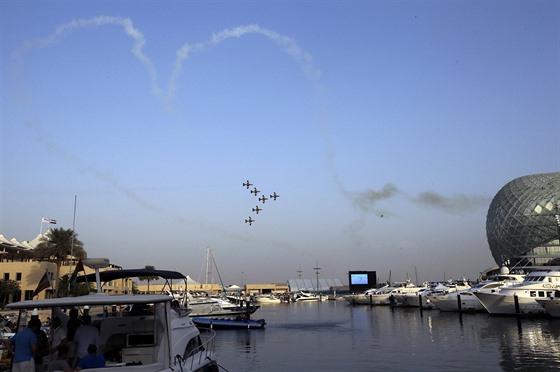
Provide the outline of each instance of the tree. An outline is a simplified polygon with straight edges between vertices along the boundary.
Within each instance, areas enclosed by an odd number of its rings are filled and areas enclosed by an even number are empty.
[[[19,292],[20,290],[20,286],[18,282],[14,280],[0,280],[0,300],[4,306],[7,302],[9,297],[9,295],[13,295]]]
[[[56,289],[58,298],[61,289],[59,284],[60,268],[63,262],[69,258],[69,257],[78,258],[78,259],[88,257],[82,242],[77,238],[77,234],[71,229],[57,228],[48,230],[41,238],[34,250],[34,257],[36,261],[44,261],[55,262],[57,270],[55,277],[57,281]]]
[[[86,295],[92,292],[93,288],[92,283],[75,283],[71,284],[69,283],[70,279],[70,274],[64,274],[60,279],[59,283],[60,287],[59,296],[63,297],[70,296],[79,296]]]
[[[149,288],[150,280],[155,280],[159,278],[159,276],[155,275],[145,275],[147,276],[143,276],[139,277],[139,280],[142,281],[147,281],[148,283],[148,291],[147,289],[148,293],[150,290]],[[146,270],[155,270],[155,267],[151,265],[147,265],[143,268]]]

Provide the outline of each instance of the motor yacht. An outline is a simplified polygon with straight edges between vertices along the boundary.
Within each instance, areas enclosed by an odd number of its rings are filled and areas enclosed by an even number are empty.
[[[185,310],[172,307],[173,297],[166,294],[110,295],[101,292],[101,278],[105,282],[129,277],[158,276],[165,278],[185,278],[181,273],[167,271],[139,269],[127,270],[110,270],[100,273],[96,267],[96,276],[98,292],[82,296],[20,301],[6,305],[9,310],[19,310],[20,317],[31,309],[48,310],[50,318],[59,317],[65,327],[68,320],[67,309],[77,308],[83,314],[92,316],[92,323],[99,331],[99,351],[106,357],[106,367],[98,370],[105,372],[144,371],[195,371],[199,372],[217,371],[218,367],[215,361],[214,346],[215,333],[211,330],[200,331],[188,316]],[[17,322],[24,327],[26,322]]]
[[[432,294],[428,295],[428,299],[441,311],[448,311],[452,312],[456,311],[467,312],[486,312],[485,308],[474,294],[476,292],[494,293],[498,291],[502,288],[519,284],[524,280],[524,275],[518,274],[500,274],[491,277],[486,280],[479,283],[466,290],[462,290],[440,294]]]
[[[474,292],[475,295],[490,314],[504,315],[519,314],[546,314],[545,308],[539,304],[536,300],[554,297],[555,292],[560,289],[560,271],[552,270],[542,270],[538,271],[529,272],[522,283],[508,287],[504,287],[496,292]]]

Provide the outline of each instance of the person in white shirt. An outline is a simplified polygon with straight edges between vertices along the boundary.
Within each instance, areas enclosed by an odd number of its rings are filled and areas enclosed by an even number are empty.
[[[76,331],[74,336],[74,340],[76,344],[76,354],[79,362],[80,359],[88,355],[88,347],[91,343],[96,346],[99,350],[99,333],[98,329],[91,324],[91,315],[83,315],[82,318],[82,325]]]

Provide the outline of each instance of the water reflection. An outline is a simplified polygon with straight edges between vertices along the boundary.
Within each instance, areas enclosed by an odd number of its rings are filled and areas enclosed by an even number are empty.
[[[500,365],[504,371],[535,370],[558,370],[560,367],[560,331],[557,321],[552,319],[521,319],[506,317],[491,317],[492,322],[487,322],[485,326],[481,328],[481,335],[489,339],[496,339],[502,355]]]
[[[499,371],[556,370],[560,368],[560,321],[550,319],[520,319],[504,317],[493,317],[486,314],[471,314],[441,313],[436,310],[424,311],[422,315],[418,310],[386,307],[350,306],[336,302],[281,305],[259,309],[259,318],[267,319],[267,327],[264,331],[254,330],[219,331],[217,348],[220,364],[232,371],[275,371],[296,370],[321,371],[337,371],[341,370],[364,371],[378,370],[401,371],[435,370],[456,371],[474,370],[481,371]]]

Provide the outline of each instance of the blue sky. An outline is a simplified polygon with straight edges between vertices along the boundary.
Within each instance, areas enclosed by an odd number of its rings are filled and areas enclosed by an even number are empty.
[[[108,2],[102,1],[1,1],[0,233],[9,239],[31,240],[39,233],[41,216],[57,219],[57,227],[72,228],[76,200],[75,228],[90,257],[108,257],[113,263],[129,268],[153,265],[157,268],[178,270],[204,281],[205,250],[211,247],[224,284],[248,282],[281,282],[298,277],[315,278],[314,266],[320,265],[320,277],[347,279],[348,270],[376,270],[381,280],[406,278],[430,280],[464,276],[471,278],[494,264],[486,240],[486,214],[491,200],[501,187],[516,177],[560,170],[560,137],[559,6],[557,1],[420,2],[416,1],[195,2],[177,1]],[[248,179],[267,196],[277,191],[281,198],[263,204],[241,184]],[[256,220],[251,227],[243,221],[250,216]],[[251,211],[257,205],[264,209],[257,215]]]

